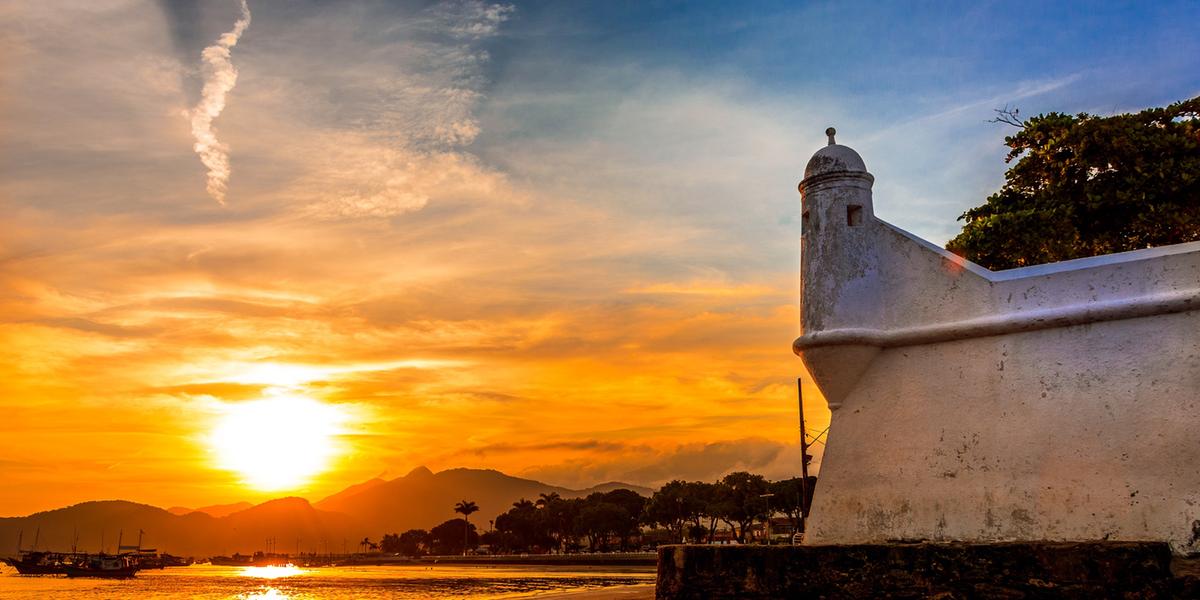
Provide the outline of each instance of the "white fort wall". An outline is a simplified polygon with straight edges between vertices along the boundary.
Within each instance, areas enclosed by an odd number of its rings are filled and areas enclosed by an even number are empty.
[[[997,272],[979,267],[873,217],[870,176],[854,150],[832,144],[814,155],[803,182],[802,336],[793,344],[834,411],[807,537],[808,543],[852,543],[894,540],[1167,540],[1177,552],[1200,551],[1200,242]]]

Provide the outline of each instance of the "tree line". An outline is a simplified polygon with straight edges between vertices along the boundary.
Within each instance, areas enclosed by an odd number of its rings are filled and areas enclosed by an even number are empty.
[[[723,528],[739,543],[747,542],[753,524],[781,514],[786,516],[792,532],[803,531],[801,503],[803,486],[800,477],[773,482],[750,472],[734,472],[714,482],[673,480],[647,498],[628,488],[596,493],[580,498],[564,498],[553,492],[539,495],[536,500],[521,499],[493,520],[488,531],[481,533],[468,517],[480,509],[474,502],[463,500],[454,509],[465,517],[448,520],[430,530],[418,529],[384,535],[377,547],[382,552],[409,556],[462,554],[483,544],[493,553],[556,553],[626,551],[637,550],[650,538],[667,542],[712,543]],[[816,477],[808,478],[807,499],[810,503]]]
[[[1008,170],[1004,187],[959,217],[965,223],[960,234],[948,242],[947,249],[987,268],[997,270],[1200,240],[1200,96],[1165,106],[1134,113],[1100,116],[1083,113],[1072,115],[1051,112],[1023,120],[1018,109],[999,108],[997,121],[1018,128],[1006,138]]]

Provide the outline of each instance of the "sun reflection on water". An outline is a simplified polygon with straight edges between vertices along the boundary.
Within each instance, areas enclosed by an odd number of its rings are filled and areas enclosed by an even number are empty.
[[[286,577],[290,577],[303,574],[304,570],[293,565],[290,564],[282,566],[271,565],[267,566],[252,566],[242,567],[241,576],[267,579],[274,579]],[[287,596],[263,596],[273,598]],[[270,591],[277,593],[274,589]]]
[[[265,591],[253,593],[248,595],[241,596],[240,600],[289,600],[290,596],[274,588],[267,588]]]

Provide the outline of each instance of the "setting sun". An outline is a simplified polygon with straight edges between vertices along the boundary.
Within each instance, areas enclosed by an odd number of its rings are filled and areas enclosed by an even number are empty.
[[[249,402],[225,405],[224,412],[212,431],[209,440],[220,467],[238,473],[248,485],[263,491],[294,489],[326,469],[339,450],[338,437],[348,417],[339,407],[302,397],[280,396]]]

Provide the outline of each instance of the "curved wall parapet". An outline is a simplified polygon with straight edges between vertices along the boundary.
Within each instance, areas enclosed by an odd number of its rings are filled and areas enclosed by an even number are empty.
[[[792,345],[834,412],[807,538],[812,543],[875,543],[887,541],[1160,540],[1180,553],[1200,551],[1200,365],[1200,242],[997,272],[989,271],[874,216],[871,176],[860,157],[849,148],[834,145],[800,185],[804,218],[801,242],[801,335]]]

